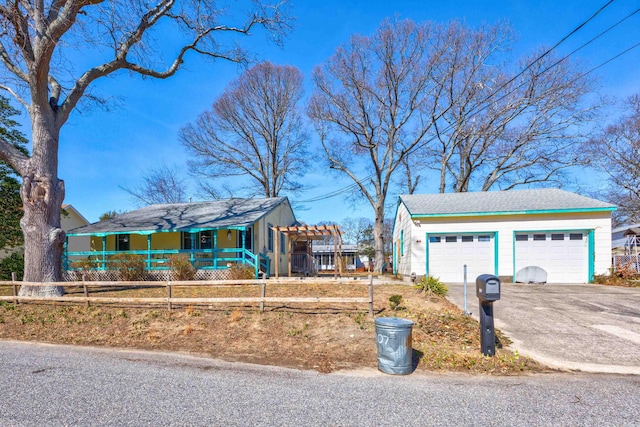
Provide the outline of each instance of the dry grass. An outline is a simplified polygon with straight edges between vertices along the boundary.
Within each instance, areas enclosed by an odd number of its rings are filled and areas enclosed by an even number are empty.
[[[0,308],[0,339],[28,340],[59,343],[134,348],[195,353],[223,359],[285,366],[329,372],[335,370],[377,366],[374,320],[368,315],[366,307],[346,304],[295,305],[266,306],[264,314],[260,312],[257,305],[184,306],[170,311],[166,307],[142,308],[102,305],[88,308],[81,304],[73,305],[51,304],[41,305],[1,303]],[[417,370],[456,371],[507,374],[541,371],[545,368],[504,348],[498,348],[494,358],[480,355],[479,324],[441,297],[426,297],[407,285],[375,286],[374,293],[376,316],[397,316],[414,320],[413,337],[414,354],[419,360]],[[356,283],[347,285],[294,283],[267,287],[267,296],[286,296],[367,297],[367,285]],[[174,297],[217,297],[260,296],[260,288],[256,286],[194,287],[175,288]],[[92,295],[127,297],[165,297],[165,288],[117,289],[92,290]],[[390,310],[389,297],[395,294],[402,295],[399,310]],[[71,295],[82,296],[82,289],[68,289]],[[500,343],[507,344],[507,339],[498,332]],[[12,294],[9,288],[0,290],[0,294]]]

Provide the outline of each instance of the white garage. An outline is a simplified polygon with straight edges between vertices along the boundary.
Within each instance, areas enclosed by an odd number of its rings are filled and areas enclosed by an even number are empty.
[[[402,275],[429,275],[437,277],[446,282],[461,282],[463,278],[463,266],[467,264],[469,281],[474,281],[478,274],[488,273],[500,276],[502,281],[515,282],[517,272],[526,267],[537,267],[546,271],[548,283],[588,283],[595,274],[606,274],[611,264],[611,213],[616,206],[594,199],[557,189],[537,189],[488,192],[411,195],[400,196],[394,224],[393,263],[395,273]]]

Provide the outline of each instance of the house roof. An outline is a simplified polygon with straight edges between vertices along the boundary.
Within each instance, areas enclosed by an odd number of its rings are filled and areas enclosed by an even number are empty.
[[[63,210],[74,213],[81,221],[88,225],[90,223],[75,207],[70,204],[62,204],[61,206]]]
[[[406,206],[412,217],[429,216],[462,216],[537,213],[591,211],[611,211],[616,209],[615,205],[555,188],[542,189],[498,191],[482,192],[454,193],[414,195],[401,195],[400,200]]]
[[[116,217],[71,230],[67,235],[99,235],[133,233],[148,234],[160,232],[183,231],[195,232],[199,230],[210,229],[243,228],[249,226],[283,203],[290,204],[285,196],[275,198],[249,199],[228,199],[203,202],[168,204],[155,204],[136,210],[117,215]]]

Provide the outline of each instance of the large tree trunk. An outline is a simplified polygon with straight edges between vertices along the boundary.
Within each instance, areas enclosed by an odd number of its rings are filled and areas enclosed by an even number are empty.
[[[32,116],[33,144],[33,153],[27,169],[22,177],[21,195],[23,204],[24,215],[20,223],[25,237],[25,255],[24,282],[58,282],[62,280],[61,267],[62,255],[65,233],[60,226],[61,207],[64,197],[64,183],[57,178],[58,160],[58,146],[59,130],[55,125],[54,116],[51,111],[47,111],[43,115],[39,109],[35,108],[30,112]],[[56,296],[63,295],[64,291],[61,286],[21,286],[20,296]]]
[[[375,220],[373,232],[375,256],[375,261],[374,272],[382,272],[382,268],[385,260],[384,249],[384,240],[383,236],[384,224],[384,202],[378,201],[375,207]]]

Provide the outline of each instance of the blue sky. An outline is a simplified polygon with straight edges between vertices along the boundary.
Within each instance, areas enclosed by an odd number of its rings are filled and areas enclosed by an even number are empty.
[[[197,118],[241,71],[236,65],[222,62],[213,63],[192,55],[187,58],[185,68],[168,80],[143,79],[125,74],[99,81],[95,89],[100,94],[117,100],[117,106],[110,111],[94,109],[73,114],[61,133],[59,177],[66,182],[66,203],[72,204],[90,221],[96,221],[99,215],[110,210],[123,211],[135,208],[132,199],[119,187],[140,185],[143,173],[151,167],[163,163],[185,169],[187,156],[177,137],[180,128]],[[292,13],[296,18],[295,27],[282,49],[272,45],[259,33],[242,42],[255,53],[257,59],[297,66],[308,79],[314,67],[326,60],[340,44],[346,42],[351,34],[372,34],[383,19],[395,15],[417,21],[430,20],[445,22],[455,19],[465,20],[470,25],[508,20],[520,37],[513,47],[516,57],[541,45],[551,46],[599,9],[607,1],[494,1],[342,0],[300,1],[293,4]],[[574,56],[587,63],[590,69],[640,41],[640,13]],[[601,92],[623,98],[640,91],[638,72],[640,53],[639,47],[599,70]],[[298,219],[310,223],[326,220],[339,221],[346,217],[372,216],[371,207],[365,202],[355,205],[339,196],[311,204],[296,212]],[[568,53],[637,8],[638,2],[617,0],[593,21],[559,48],[559,53]],[[297,199],[305,199],[328,193],[352,183],[346,178],[330,175],[319,152],[316,161],[319,170],[309,172],[305,181],[316,186]],[[306,96],[312,92],[311,82],[307,79]],[[392,193],[388,200],[395,200],[398,193]],[[435,191],[427,185],[422,191]],[[317,140],[311,131],[313,145]]]

